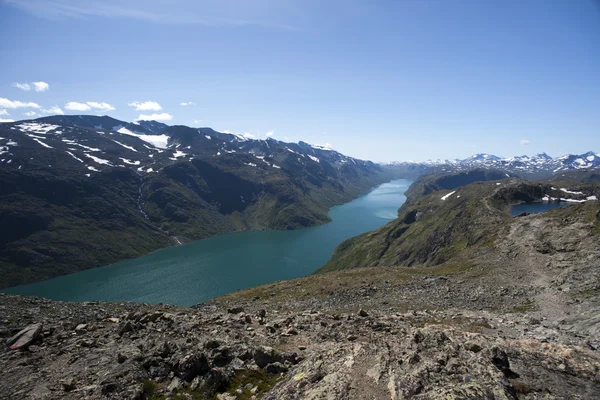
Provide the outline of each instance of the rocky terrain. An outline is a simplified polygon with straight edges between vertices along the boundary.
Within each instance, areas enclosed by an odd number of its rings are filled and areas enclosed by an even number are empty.
[[[445,190],[429,194],[405,208],[394,227],[410,226],[399,238],[422,225],[422,235],[429,235],[425,254],[394,239],[378,263],[367,253],[360,268],[348,268],[247,289],[190,308],[124,303],[66,303],[9,295],[0,295],[0,334],[7,342],[0,355],[0,398],[47,399],[504,399],[591,399],[600,397],[600,206],[594,200],[540,214],[511,218],[506,205],[554,193],[552,187],[510,179],[500,182],[475,183],[458,189],[452,194]],[[569,192],[597,190],[596,184],[571,184]],[[574,199],[583,195],[566,193],[556,186],[555,190]],[[467,216],[467,225],[448,222]],[[407,218],[416,206],[423,213]],[[373,232],[373,241],[385,230]],[[424,228],[439,220],[430,231]]]

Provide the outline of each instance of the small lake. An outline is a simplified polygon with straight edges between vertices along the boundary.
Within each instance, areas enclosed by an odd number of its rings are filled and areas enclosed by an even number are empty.
[[[530,214],[534,214],[543,212],[551,210],[551,209],[567,207],[578,203],[566,202],[558,202],[560,203],[552,202],[536,202],[534,203],[524,203],[516,205],[511,208],[511,215],[516,216],[523,212],[526,212]]]
[[[337,245],[349,238],[378,228],[397,217],[397,210],[405,200],[404,193],[413,181],[402,179],[383,184],[349,203],[332,207],[329,212],[332,222],[320,226],[291,231],[270,231],[234,233],[196,241],[179,246],[162,249],[142,257],[49,280],[1,290],[6,293],[29,295],[65,301],[129,301],[189,306],[241,289],[285,279],[291,279],[308,275],[326,263]]]

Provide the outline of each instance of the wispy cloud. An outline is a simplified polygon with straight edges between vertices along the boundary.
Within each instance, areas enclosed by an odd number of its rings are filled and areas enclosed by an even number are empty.
[[[146,120],[165,121],[169,121],[173,119],[173,116],[167,113],[163,113],[157,114],[159,113],[156,113],[152,114],[148,114],[150,115],[142,114],[138,116],[137,120]]]
[[[4,109],[0,109],[0,115],[9,115],[9,113]]]
[[[180,24],[198,24],[212,26],[249,26],[253,25],[279,29],[295,29],[284,21],[285,17],[284,6],[278,2],[275,3],[271,0],[256,0],[248,5],[235,1],[179,1],[176,8],[169,2],[151,0],[139,1],[128,1],[125,6],[122,0],[3,0],[8,4],[39,17],[53,19],[98,17],[107,18],[124,18],[142,20],[155,23]]]
[[[31,86],[29,84],[25,83],[13,83],[13,85],[12,86],[22,90],[25,91],[29,91],[31,90]]]
[[[182,102],[181,101],[180,106],[192,106],[197,104],[194,102],[188,101],[190,102]]]
[[[251,138],[255,138],[255,135],[251,134],[252,133],[245,132],[242,136],[246,138],[253,139]]]
[[[135,110],[140,111],[158,111],[162,110],[162,108],[159,103],[158,103],[154,101],[147,101],[143,102],[133,101],[135,102],[128,103],[128,105],[135,108]]]
[[[0,123],[5,123],[14,122],[14,120],[10,119],[6,119],[0,118]]]
[[[27,117],[32,117],[37,115],[37,113],[33,111],[30,111],[22,113],[22,115],[26,116]]]
[[[5,98],[0,98],[0,108],[10,109],[19,108],[32,108],[39,109],[40,107],[37,103],[31,102],[12,101]]]
[[[268,137],[272,137],[274,135],[274,131],[270,131],[266,133],[265,136]]]
[[[111,111],[116,109],[109,104],[104,102],[88,102],[84,103],[74,102],[69,102],[64,105],[65,109],[72,111],[88,111],[92,109],[95,109],[99,111]]]
[[[523,145],[529,145],[531,143],[530,140],[522,139],[524,140],[520,140],[520,144]]]
[[[41,81],[36,81],[38,82],[31,82],[31,84],[27,83],[13,83],[12,87],[15,87],[24,91],[29,91],[33,88],[36,92],[43,92],[48,90],[49,88],[49,84],[45,82]]]

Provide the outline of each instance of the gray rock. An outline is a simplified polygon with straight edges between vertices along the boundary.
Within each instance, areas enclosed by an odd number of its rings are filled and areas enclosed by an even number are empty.
[[[36,323],[28,326],[7,340],[7,343],[13,350],[26,348],[37,339],[40,334],[42,330],[42,323]]]
[[[288,367],[287,367],[283,364],[279,362],[273,362],[275,363],[268,364],[265,369],[268,373],[278,374],[280,373],[284,373],[288,371]]]
[[[206,356],[202,353],[195,353],[193,354],[189,354],[184,357],[178,362],[177,367],[177,372],[180,377],[186,381],[192,381],[196,377],[205,373],[210,370],[209,362]]]
[[[280,354],[276,352],[273,348],[266,346],[261,346],[255,350],[253,354],[253,358],[257,366],[261,368],[265,368],[269,364],[276,362],[282,362],[283,360]]]

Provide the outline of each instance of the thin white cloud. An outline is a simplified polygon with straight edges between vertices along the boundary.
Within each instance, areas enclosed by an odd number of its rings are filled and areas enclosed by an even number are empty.
[[[4,123],[13,122],[15,121],[11,119],[4,119],[0,118],[0,123]]]
[[[147,120],[164,121],[168,121],[172,120],[173,116],[167,113],[161,113],[159,114],[155,113],[148,115],[142,114],[136,119],[139,120]]]
[[[9,114],[5,109],[1,109],[0,111],[0,115],[9,115]]]
[[[524,140],[520,140],[520,144],[523,145],[529,145],[531,143],[530,140],[522,139]]]
[[[22,115],[26,116],[27,117],[32,117],[37,115],[37,113],[33,111],[30,111],[22,113]]]
[[[33,87],[36,92],[43,92],[48,90],[49,88],[49,84],[45,82],[41,81],[36,81],[38,82],[32,82]]]
[[[270,131],[266,133],[265,136],[268,137],[272,137],[274,135],[274,131]]]
[[[47,109],[42,109],[42,112],[48,114],[59,115],[63,115],[64,113],[64,112],[60,107],[56,106],[53,106]]]
[[[12,86],[22,90],[25,91],[29,91],[31,90],[31,86],[29,84],[25,83],[13,83],[13,85]]]
[[[192,106],[197,104],[194,102],[188,101],[190,102],[182,102],[181,101],[180,106]]]
[[[255,137],[256,136],[250,133],[246,132],[241,135],[246,138],[247,138],[251,139]]]
[[[87,111],[91,109],[92,108],[88,104],[75,102],[69,102],[65,104],[64,108],[71,111]]]
[[[31,102],[12,101],[5,98],[0,98],[0,108],[6,108],[10,109],[17,108],[32,108],[39,109],[40,107],[37,103]]]
[[[197,119],[193,121],[194,124],[198,124],[203,122],[205,120],[199,120]]]
[[[116,109],[109,104],[104,102],[88,102],[84,103],[74,102],[69,102],[64,105],[65,109],[72,111],[88,111],[94,109],[101,111],[111,111]]]
[[[86,104],[95,109],[98,109],[104,111],[111,111],[115,110],[115,108],[109,104],[104,102],[86,102],[88,103]]]
[[[134,107],[136,111],[158,111],[162,110],[162,108],[159,103],[153,101],[149,101],[141,102],[135,101],[127,104],[130,105],[128,106]]]

